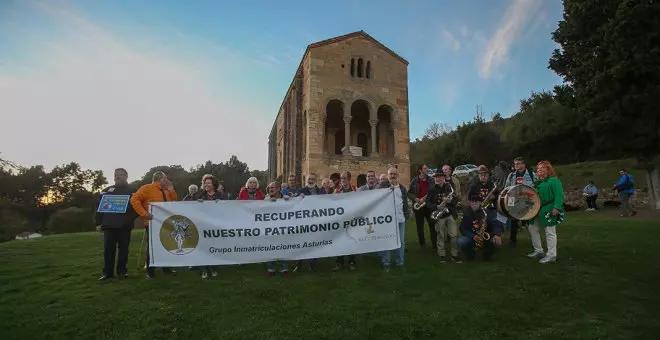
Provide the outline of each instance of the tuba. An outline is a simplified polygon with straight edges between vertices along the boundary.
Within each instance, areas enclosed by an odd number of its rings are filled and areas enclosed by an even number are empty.
[[[487,216],[486,212],[482,206],[482,211],[484,215],[484,216],[480,223],[480,227],[478,233],[477,231],[478,240],[475,241],[476,245],[480,249],[484,247],[484,241],[486,241],[490,240],[490,234],[486,231],[487,225]]]
[[[441,218],[449,215],[450,213],[448,208],[447,205],[453,198],[454,192],[453,186],[449,185],[451,191],[447,196],[448,199],[443,201],[438,205],[436,210],[434,210],[431,214],[431,218],[434,222]]]
[[[425,206],[426,204],[426,199],[427,195],[426,195],[422,197],[423,202],[419,203],[415,203],[413,206],[414,211],[415,210],[418,210]]]

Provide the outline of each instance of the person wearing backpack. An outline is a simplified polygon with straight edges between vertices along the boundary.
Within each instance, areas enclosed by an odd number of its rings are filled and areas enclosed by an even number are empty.
[[[633,177],[624,169],[620,169],[619,173],[620,177],[616,184],[613,186],[613,190],[617,191],[620,197],[622,202],[621,209],[621,217],[635,216],[637,213],[634,209],[630,200],[631,196],[635,193]]]
[[[507,187],[519,184],[522,184],[530,186],[534,185],[535,178],[534,171],[526,166],[525,161],[523,157],[516,157],[514,160],[514,170],[507,177],[504,187]],[[513,248],[516,247],[517,241],[517,235],[519,227],[519,221],[514,219],[509,219],[511,223],[510,233],[509,240],[509,246]]]

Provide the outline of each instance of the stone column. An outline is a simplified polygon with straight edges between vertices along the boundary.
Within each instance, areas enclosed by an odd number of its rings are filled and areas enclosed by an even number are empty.
[[[327,145],[328,145],[327,139],[328,137],[326,133],[326,127],[327,115],[324,115],[321,120],[321,150],[320,154],[326,156],[324,155],[328,155]],[[310,146],[310,150],[312,149]]]
[[[346,115],[343,119],[345,124],[345,130],[344,128],[345,136],[345,143],[344,147],[346,147],[350,146],[350,123],[352,119],[352,117],[350,116],[346,117]],[[346,149],[347,151],[349,150],[347,149]],[[346,154],[346,152],[343,153]]]
[[[372,118],[369,122],[371,127],[371,145],[372,151],[370,155],[374,156],[378,155],[377,142],[376,143],[377,132],[376,127],[377,129],[378,119],[374,120]]]
[[[390,128],[390,132],[392,135],[392,151],[391,153],[393,157],[397,157],[397,140],[398,132],[397,125],[398,125],[396,120],[391,123]]]

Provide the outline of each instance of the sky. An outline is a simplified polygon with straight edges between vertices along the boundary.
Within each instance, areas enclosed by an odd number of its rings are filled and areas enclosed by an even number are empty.
[[[327,2],[282,0],[240,1],[167,0],[153,1],[0,0],[0,157],[25,166],[41,164],[48,168],[75,160],[85,168],[102,170],[110,178],[115,167],[126,167],[131,178],[141,177],[151,166],[179,164],[187,168],[207,161],[222,162],[234,154],[253,169],[267,169],[267,136],[307,44],[360,30],[364,31],[409,61],[409,105],[411,141],[421,136],[432,121],[455,126],[474,117],[479,104],[487,120],[496,111],[507,117],[518,111],[520,101],[533,91],[550,90],[562,80],[547,68],[549,57],[557,45],[550,38],[562,14],[561,1],[540,0],[352,0]]]

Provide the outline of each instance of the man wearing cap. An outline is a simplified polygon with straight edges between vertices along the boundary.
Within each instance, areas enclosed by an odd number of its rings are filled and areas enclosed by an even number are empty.
[[[478,240],[482,241],[483,247],[483,260],[490,261],[497,247],[501,245],[501,241],[502,228],[500,223],[494,223],[486,218],[486,227],[485,231],[491,236],[489,240],[481,239],[478,234],[481,228],[484,219],[485,209],[482,208],[483,200],[480,195],[473,193],[469,198],[469,207],[464,212],[463,219],[460,225],[460,230],[461,236],[458,238],[457,243],[466,259],[472,261],[475,257],[475,247]]]
[[[473,197],[474,195],[478,195],[486,206],[485,206],[488,219],[494,223],[502,223],[497,220],[497,211],[494,203],[497,198],[497,190],[495,190],[495,183],[490,179],[489,170],[485,165],[480,165],[478,169],[478,181],[472,184],[468,193],[468,197]],[[484,201],[488,200],[488,202]]]
[[[433,174],[435,185],[429,188],[428,194],[426,198],[426,205],[431,213],[438,210],[443,210],[447,207],[448,213],[441,213],[435,222],[435,227],[437,234],[437,252],[440,258],[440,263],[446,263],[445,238],[449,237],[451,257],[457,264],[462,262],[458,254],[458,246],[456,241],[458,229],[455,218],[457,215],[455,209],[458,200],[453,188],[446,180],[445,174],[441,172],[437,172]]]

